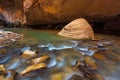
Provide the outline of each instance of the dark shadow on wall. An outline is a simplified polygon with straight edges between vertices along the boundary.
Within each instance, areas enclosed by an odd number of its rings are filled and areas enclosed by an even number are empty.
[[[91,24],[93,28],[94,32],[99,33],[103,33],[104,32],[105,22],[91,22]]]

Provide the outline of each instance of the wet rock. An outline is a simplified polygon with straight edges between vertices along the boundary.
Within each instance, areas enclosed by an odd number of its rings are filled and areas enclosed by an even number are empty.
[[[37,56],[37,53],[34,51],[29,50],[25,50],[21,56],[23,58],[31,58]]]
[[[74,70],[80,72],[80,75],[76,74],[72,76],[70,80],[95,80],[95,77],[93,73],[90,69],[88,65],[87,67],[84,61],[82,61],[78,60],[74,66],[73,67]]]
[[[79,66],[84,66],[84,63],[82,61],[78,60],[77,60],[74,66],[78,67]]]
[[[71,38],[76,39],[94,39],[94,33],[92,28],[88,22],[84,19],[82,18],[78,18],[80,19],[76,19],[71,22],[62,29],[58,34],[58,35]]]
[[[0,80],[14,80],[14,78],[15,72],[8,70],[10,71],[2,71],[0,74]]]
[[[47,55],[44,55],[38,58],[33,59],[32,62],[34,64],[43,63],[41,62],[46,62],[51,58]]]
[[[105,80],[100,74],[96,73],[95,76],[97,79],[98,80]]]
[[[6,49],[2,48],[0,48],[0,54],[7,54],[8,51]]]
[[[90,69],[95,70],[99,69],[98,68],[98,66],[96,64],[95,60],[94,60],[90,57],[86,56],[84,60],[86,67],[87,65]]]
[[[40,69],[42,69],[47,68],[47,64],[45,63],[37,63],[39,64],[34,64],[29,66],[19,74],[23,75],[26,74],[26,73]]]
[[[19,39],[23,37],[23,35],[19,34],[9,31],[0,30],[0,44],[11,43],[9,42],[14,42]]]
[[[97,53],[92,56],[95,58],[101,60],[105,60],[106,59],[104,55],[102,54]]]
[[[77,75],[73,75],[69,80],[84,80],[81,76]],[[88,80],[89,80],[89,79],[88,78]]]
[[[55,80],[53,79],[60,80],[64,80],[64,78],[63,78],[65,74],[61,72],[61,74],[59,71],[58,73],[54,73],[51,77],[51,80]]]
[[[4,71],[5,69],[4,65],[0,65],[0,71]]]

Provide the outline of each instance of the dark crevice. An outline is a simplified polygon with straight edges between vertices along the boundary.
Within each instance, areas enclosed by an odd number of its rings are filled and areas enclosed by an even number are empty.
[[[99,33],[103,33],[104,32],[105,22],[92,22],[91,24],[93,28],[94,32]]]

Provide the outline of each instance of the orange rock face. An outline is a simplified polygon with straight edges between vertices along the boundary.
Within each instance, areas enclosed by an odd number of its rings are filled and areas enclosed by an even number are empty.
[[[3,16],[4,14],[5,20],[6,20],[10,22],[20,22],[34,25],[35,24],[52,23],[69,22],[77,18],[82,17],[88,16],[89,17],[97,16],[98,20],[100,18],[104,18],[110,16],[120,14],[120,8],[119,10],[120,5],[120,1],[118,0],[92,0],[94,1],[88,0],[89,1],[81,0],[48,0],[5,0],[0,0],[0,12]]]
[[[17,23],[22,22],[20,23],[25,23],[25,21],[23,12],[23,8],[22,4],[23,4],[22,0],[10,0],[12,1],[8,0],[4,1],[5,0],[1,0],[0,3],[0,14],[2,14],[4,18],[5,21],[12,23]]]

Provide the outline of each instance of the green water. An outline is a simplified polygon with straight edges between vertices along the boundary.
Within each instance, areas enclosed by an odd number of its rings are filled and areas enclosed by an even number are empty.
[[[60,41],[66,40],[70,40],[70,39],[56,35],[59,31],[57,30],[40,30],[26,29],[18,29],[14,28],[16,29],[5,29],[3,30],[8,30],[21,34],[25,35],[24,36],[23,40],[22,38],[21,41],[21,42],[29,44],[35,44],[40,42],[41,43],[46,43]]]

